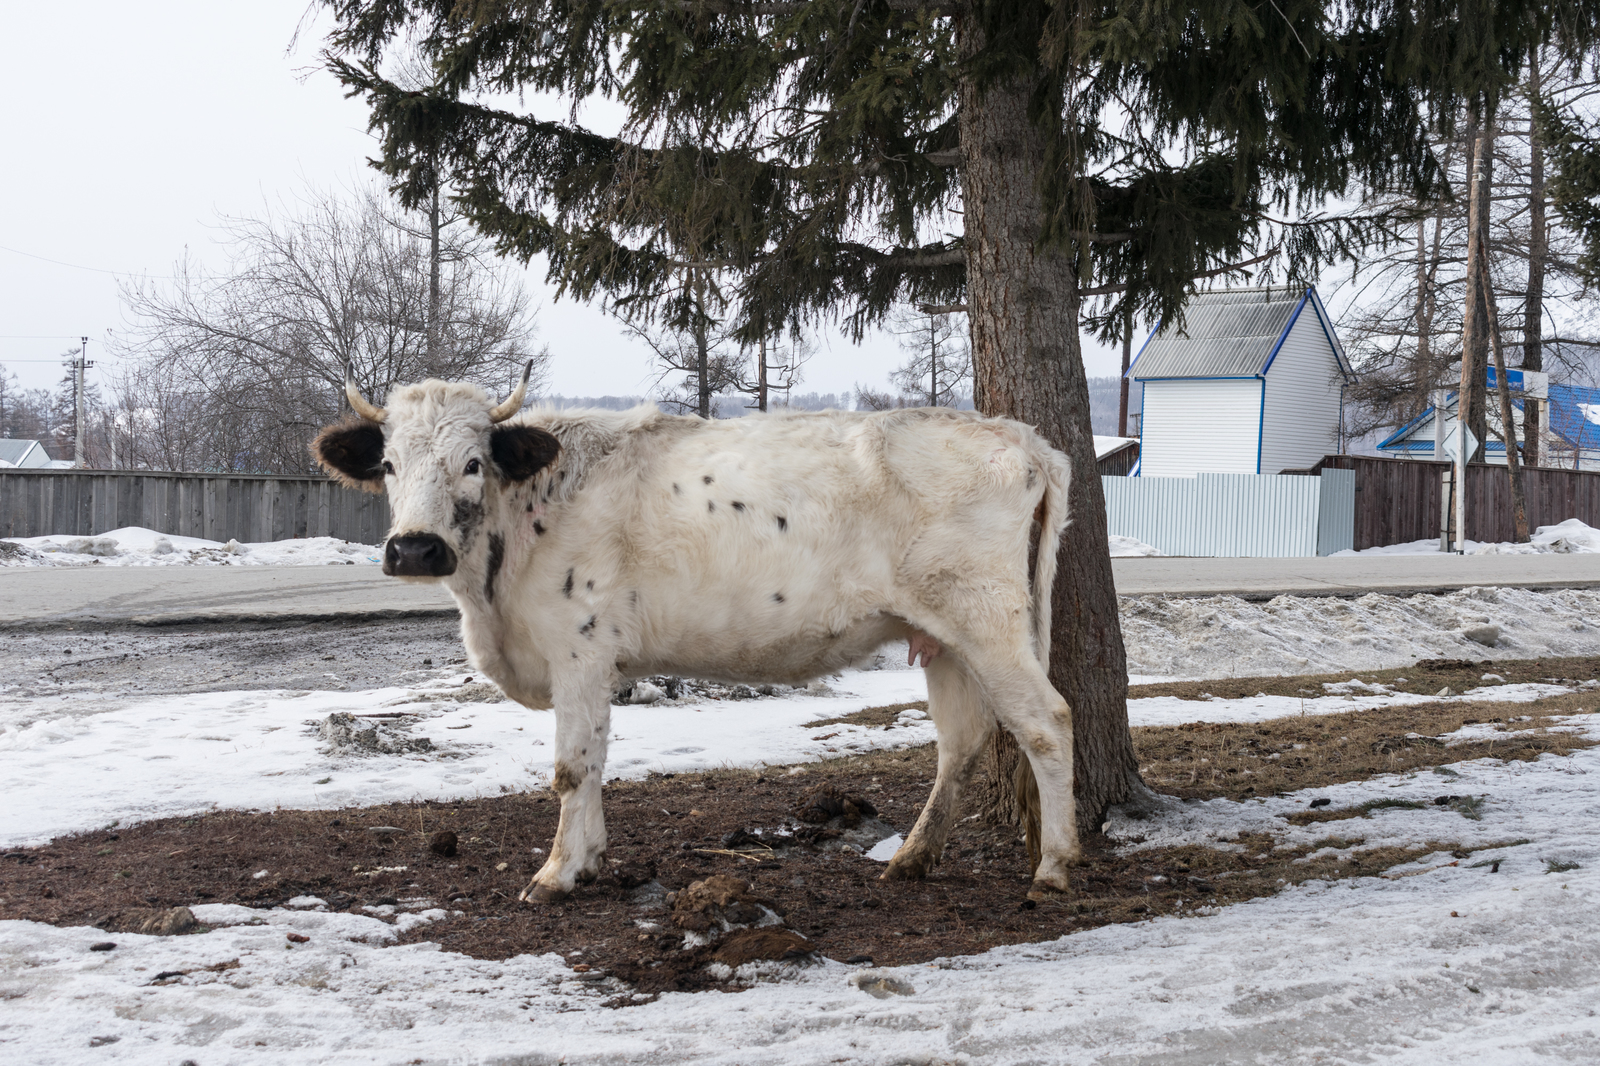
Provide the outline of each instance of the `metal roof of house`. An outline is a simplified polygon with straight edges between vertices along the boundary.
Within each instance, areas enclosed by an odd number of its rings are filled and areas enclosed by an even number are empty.
[[[1600,389],[1552,383],[1549,387],[1549,430],[1569,446],[1585,452],[1600,451]],[[1431,406],[1375,446],[1381,451],[1432,451],[1431,434],[1435,408]],[[1447,421],[1457,412],[1457,391],[1447,393],[1445,409]],[[1497,426],[1499,415],[1491,387],[1491,403],[1488,416]],[[1489,450],[1504,450],[1504,442],[1492,441],[1485,446]],[[1514,395],[1511,402],[1520,410],[1523,398]],[[1431,436],[1424,441],[1420,436],[1425,428]]]
[[[0,438],[0,459],[16,467],[38,468],[46,466],[50,460],[48,455],[38,441],[29,439]]]
[[[1164,329],[1159,323],[1127,374],[1135,380],[1256,377],[1265,373],[1285,336],[1305,307],[1320,317],[1340,367],[1347,375],[1351,371],[1315,290],[1296,287],[1257,287],[1219,290],[1195,295],[1185,307],[1183,329]]]

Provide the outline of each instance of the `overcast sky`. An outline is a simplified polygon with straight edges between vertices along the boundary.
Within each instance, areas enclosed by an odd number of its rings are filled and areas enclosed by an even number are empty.
[[[335,78],[315,67],[326,20],[304,0],[253,0],[249,4],[163,0],[147,4],[92,0],[70,5],[7,3],[5,33],[0,35],[0,85],[8,103],[0,120],[4,163],[0,170],[0,363],[26,387],[51,387],[63,373],[58,357],[87,334],[94,379],[103,371],[107,331],[125,327],[117,279],[143,274],[160,279],[185,252],[213,270],[226,265],[215,227],[219,215],[250,215],[311,188],[349,188],[366,179],[365,159],[376,151],[361,101],[344,99]],[[538,262],[526,274],[526,285],[537,306],[540,337],[552,348],[551,391],[568,395],[643,394],[655,379],[647,353],[595,307],[554,299]],[[845,392],[857,384],[883,388],[889,371],[903,358],[892,338],[881,334],[860,347],[825,333],[800,391]],[[1089,374],[1116,374],[1115,353],[1089,351]]]

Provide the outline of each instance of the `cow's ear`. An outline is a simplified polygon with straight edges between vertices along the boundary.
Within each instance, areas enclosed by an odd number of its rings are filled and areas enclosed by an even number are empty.
[[[367,419],[325,427],[310,445],[311,454],[333,478],[349,486],[375,493],[384,491],[384,471],[383,467],[384,435],[378,424]]]
[[[493,460],[503,477],[510,481],[522,481],[532,477],[555,461],[560,451],[560,443],[552,434],[536,427],[520,425],[495,428],[491,433],[490,449]]]

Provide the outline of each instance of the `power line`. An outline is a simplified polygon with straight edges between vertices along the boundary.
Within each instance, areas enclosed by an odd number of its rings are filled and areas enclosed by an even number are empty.
[[[41,261],[69,268],[123,277],[146,277],[161,280],[181,280],[171,276],[150,274],[142,272],[125,272],[70,263],[34,254],[0,244],[0,251],[4,251]]]

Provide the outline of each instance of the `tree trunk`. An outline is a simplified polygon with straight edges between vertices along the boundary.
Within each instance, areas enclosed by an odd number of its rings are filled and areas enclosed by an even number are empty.
[[[975,406],[984,414],[1026,421],[1068,456],[1073,473],[1069,502],[1071,521],[1062,539],[1053,603],[1050,677],[1073,711],[1075,786],[1080,830],[1097,830],[1108,807],[1129,798],[1139,779],[1128,725],[1126,662],[1107,540],[1104,497],[1095,462],[1087,385],[1079,341],[1077,280],[1068,254],[1038,246],[1042,213],[1037,183],[1044,171],[1044,141],[1028,115],[1029,85],[1020,79],[981,91],[968,81],[960,91],[964,233],[967,251],[967,296],[973,353]],[[1019,750],[1010,735],[998,730],[990,748],[986,793],[980,800],[984,814],[1013,825],[1021,814],[1012,772],[1019,767]],[[964,59],[973,56],[983,44],[974,18],[963,18],[958,28],[958,46]],[[1023,797],[1033,775],[1025,773]]]
[[[1124,315],[1123,338],[1119,397],[1118,436],[1124,438],[1128,437],[1127,428],[1128,411],[1130,396],[1130,384],[1127,376],[1131,362],[1131,345],[1133,322],[1131,309]]]
[[[1480,442],[1480,450],[1465,458],[1467,462],[1481,461],[1482,449],[1488,438],[1486,392],[1486,374],[1489,340],[1484,296],[1492,282],[1486,275],[1486,262],[1483,254],[1488,241],[1480,239],[1490,220],[1491,163],[1493,152],[1493,113],[1474,104],[1474,143],[1470,166],[1466,300],[1463,327],[1463,354],[1457,415]]]
[[[1487,314],[1487,324],[1496,368],[1497,390],[1502,422],[1502,439],[1505,445],[1513,511],[1514,542],[1524,543],[1530,540],[1526,506],[1525,487],[1518,455],[1512,404],[1494,294],[1486,285],[1483,296]],[[1489,277],[1487,241],[1480,231],[1480,255],[1484,264],[1479,278],[1486,283]]]
[[[435,173],[429,216],[430,230],[430,269],[428,307],[425,340],[427,348],[427,358],[430,368],[436,366],[439,346],[439,321],[441,309],[441,226],[439,182]]]
[[[764,332],[758,343],[758,410],[764,413],[768,411],[768,382],[767,341]]]
[[[1542,372],[1542,305],[1545,283],[1545,263],[1548,252],[1548,241],[1543,147],[1539,140],[1537,123],[1531,123],[1529,134],[1530,162],[1530,188],[1529,217],[1530,233],[1527,289],[1524,307],[1523,369]],[[1527,466],[1536,467],[1540,464],[1540,401],[1526,396],[1523,401],[1524,457]],[[1528,91],[1530,99],[1537,97],[1541,87],[1538,51],[1535,47],[1530,61]]]

